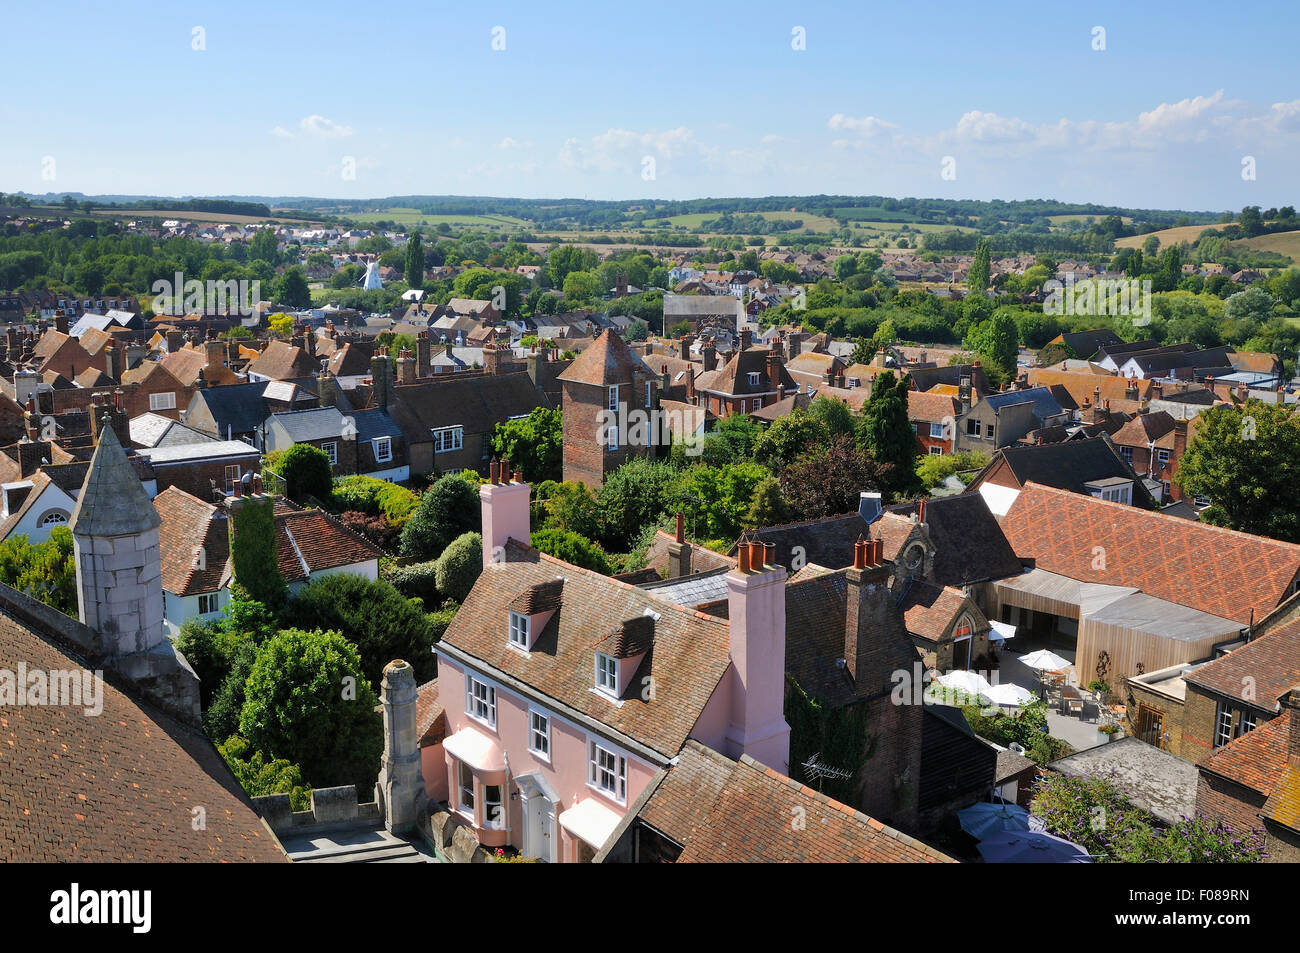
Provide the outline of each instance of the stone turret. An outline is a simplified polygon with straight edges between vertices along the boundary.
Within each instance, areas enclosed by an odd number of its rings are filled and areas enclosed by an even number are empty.
[[[166,708],[197,721],[199,715],[198,679],[183,657],[177,653],[167,637],[164,622],[159,543],[160,518],[111,427],[103,428],[69,525],[73,538],[80,621],[98,636],[100,656]]]
[[[417,688],[413,667],[405,660],[394,660],[384,668],[381,691],[384,731],[384,750],[379,778],[376,785],[376,797],[387,831],[396,834],[414,833],[417,828],[428,829],[428,797],[421,769],[421,755],[417,733]]]

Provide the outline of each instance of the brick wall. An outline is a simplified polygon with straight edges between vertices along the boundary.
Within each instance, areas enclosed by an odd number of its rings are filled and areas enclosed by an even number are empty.
[[[225,490],[225,467],[238,465],[240,475],[260,471],[260,457],[255,451],[248,454],[208,461],[189,462],[169,465],[161,464],[153,466],[159,493],[173,485],[205,502],[212,502],[211,480],[215,480],[218,489]]]
[[[1266,800],[1263,795],[1235,783],[1202,771],[1197,784],[1196,811],[1214,819],[1224,819],[1231,828],[1241,831],[1263,828],[1263,822],[1257,815]]]
[[[923,707],[910,704],[894,704],[889,694],[867,702],[869,744],[874,744],[874,752],[864,763],[861,774],[862,782],[861,810],[869,816],[905,830],[916,830],[920,821],[918,809],[921,764]]]
[[[1185,702],[1154,691],[1131,680],[1126,680],[1126,704],[1129,710],[1129,719],[1134,733],[1139,729],[1139,706],[1159,712],[1162,717],[1162,734],[1169,736],[1166,740],[1162,738],[1159,747],[1185,760],[1195,760],[1184,753],[1183,735],[1186,706]]]

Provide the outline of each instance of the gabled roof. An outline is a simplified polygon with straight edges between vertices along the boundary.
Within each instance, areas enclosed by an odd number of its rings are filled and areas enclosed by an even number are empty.
[[[285,857],[207,737],[135,698],[111,673],[102,685],[103,710],[95,717],[87,717],[81,708],[58,705],[6,706],[0,746],[0,832],[0,862],[70,862],[284,861]],[[16,670],[21,661],[30,671],[87,671],[85,659],[56,647],[47,637],[7,614],[0,614],[0,668]],[[206,827],[196,831],[191,810],[196,806],[205,807]]]
[[[962,591],[948,586],[937,586],[920,579],[912,579],[908,585],[899,604],[909,633],[935,643],[949,630],[957,616],[966,607],[967,598]]]
[[[1048,418],[1064,413],[1064,409],[1048,387],[1033,387],[1023,390],[1002,392],[985,397],[976,407],[987,405],[997,411],[1004,407],[1028,402],[1033,404],[1033,414],[1040,422]]]
[[[698,376],[695,385],[697,391],[708,391],[729,395],[743,395],[753,393],[763,393],[777,390],[779,383],[791,391],[799,386],[782,363],[778,370],[778,380],[771,380],[768,373],[768,358],[771,351],[767,348],[753,347],[734,353],[723,366]],[[751,384],[749,376],[758,373],[758,384]]]
[[[668,757],[677,755],[730,664],[728,623],[662,601],[633,586],[563,562],[512,541],[506,545],[507,560],[481,575],[444,635],[441,642],[471,656]],[[615,624],[644,615],[647,609],[659,614],[654,621],[653,649],[643,658],[620,705],[593,692],[593,652]],[[524,591],[563,575],[562,605],[536,637],[532,651],[525,655],[508,646],[508,606]],[[646,676],[654,677],[656,690],[652,698],[644,698],[639,688]]]
[[[1115,444],[1124,446],[1145,447],[1171,434],[1174,428],[1174,418],[1164,410],[1145,414],[1139,414],[1111,435],[1111,441]]]
[[[271,341],[257,358],[248,365],[245,372],[274,380],[285,380],[311,376],[319,370],[319,363],[308,354],[304,349],[282,341]]]
[[[676,863],[945,863],[953,860],[927,845],[781,774],[743,754],[738,762],[696,741],[688,741],[676,760],[656,782],[653,791],[642,806],[637,818],[683,847]],[[796,828],[789,819],[799,815],[806,823]]]
[[[290,440],[296,443],[338,437],[342,434],[344,425],[344,416],[335,406],[329,406],[303,410],[282,412],[271,415],[267,423],[269,429],[274,426],[284,431]]]
[[[1265,618],[1256,629],[1260,633],[1249,642],[1185,674],[1183,679],[1215,693],[1247,702],[1255,707],[1271,712],[1277,710],[1278,700],[1292,687],[1300,684],[1300,618],[1292,618],[1273,627]],[[1293,601],[1279,611],[1279,615],[1295,606]]]
[[[1088,495],[1087,484],[1106,479],[1122,479],[1134,483],[1134,501],[1152,505],[1151,496],[1134,471],[1103,436],[1028,446],[1010,446],[997,451],[986,472],[991,472],[1000,457],[1006,464],[1020,485],[1031,482]]]
[[[229,534],[228,521],[220,507],[203,501],[173,485],[159,493],[152,502],[161,519],[159,538],[163,590],[181,596],[217,591],[228,578]],[[202,559],[196,551],[196,547],[202,547]]]
[[[958,587],[1017,574],[1023,565],[979,492],[967,492],[951,496],[931,499],[926,502],[926,521],[930,538],[935,547],[934,578],[939,585]],[[911,517],[919,511],[916,502],[890,507],[871,527],[872,535],[884,539],[884,558],[892,561],[896,558],[903,542],[912,530]]]
[[[389,414],[400,428],[408,444],[426,443],[431,440],[430,429],[462,425],[466,434],[491,432],[497,423],[530,413],[534,408],[549,406],[546,396],[537,390],[527,372],[495,374],[465,372],[457,374],[447,374],[395,387],[389,406]]]
[[[577,357],[566,371],[557,378],[562,381],[603,386],[631,383],[635,372],[656,380],[658,375],[636,354],[627,345],[613,329],[606,329]]]
[[[1207,755],[1196,765],[1200,770],[1228,779],[1268,798],[1274,793],[1286,772],[1289,737],[1296,716],[1288,710],[1248,731]]]
[[[193,386],[197,382],[201,372],[206,383],[211,386],[226,385],[242,382],[240,378],[224,364],[210,365],[205,350],[187,347],[163,356],[159,362],[184,385]]]
[[[940,423],[949,418],[955,419],[960,411],[960,402],[954,397],[939,393],[908,390],[908,416],[910,420]]]
[[[1002,520],[1001,529],[1019,557],[1034,560],[1037,568],[1085,582],[1136,588],[1149,595],[1247,625],[1252,615],[1260,620],[1290,594],[1291,584],[1300,570],[1300,546],[1031,483],[1026,484]],[[1097,569],[1097,546],[1105,553],[1104,569]]]
[[[690,739],[674,763],[660,776],[636,818],[684,847],[677,859],[678,863],[919,862],[951,862],[951,858],[918,841],[761,764],[746,755],[735,761]],[[792,825],[791,817],[802,817],[804,825]]]

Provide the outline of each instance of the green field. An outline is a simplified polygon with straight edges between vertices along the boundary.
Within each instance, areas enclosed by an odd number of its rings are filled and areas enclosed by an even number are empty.
[[[440,224],[446,224],[452,227],[493,227],[511,229],[524,229],[533,228],[532,223],[511,216],[499,215],[468,215],[424,214],[417,209],[397,207],[374,212],[353,213],[347,217],[361,224],[365,224],[380,221],[391,221],[403,226],[415,226],[419,225],[436,226]]]

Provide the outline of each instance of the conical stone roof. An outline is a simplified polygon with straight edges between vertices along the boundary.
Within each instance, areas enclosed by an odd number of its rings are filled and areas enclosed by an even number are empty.
[[[121,446],[112,427],[104,427],[70,521],[70,529],[75,536],[111,537],[137,534],[160,526],[161,520],[139,478]]]

